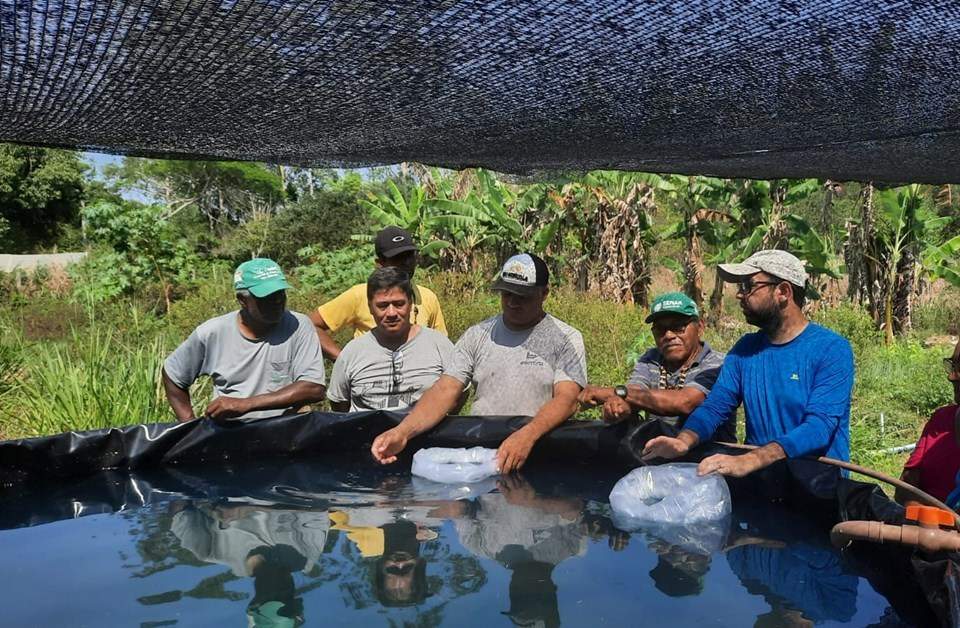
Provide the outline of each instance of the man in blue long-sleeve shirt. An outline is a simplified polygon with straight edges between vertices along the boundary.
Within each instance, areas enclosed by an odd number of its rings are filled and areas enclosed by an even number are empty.
[[[746,420],[746,442],[761,447],[741,456],[715,455],[704,459],[699,466],[700,475],[715,471],[725,475],[742,477],[784,458],[811,454],[849,460],[849,415],[853,376],[853,357],[849,343],[836,333],[808,321],[802,311],[807,276],[802,261],[785,251],[765,250],[756,253],[742,263],[719,265],[719,272],[726,281],[738,283],[737,295],[747,322],[760,328],[758,332],[744,335],[728,353],[718,379],[705,401],[690,416],[677,438],[659,437],[648,442],[643,453],[644,460],[681,457],[700,442],[710,438],[717,426],[734,414],[740,403],[744,405]]]

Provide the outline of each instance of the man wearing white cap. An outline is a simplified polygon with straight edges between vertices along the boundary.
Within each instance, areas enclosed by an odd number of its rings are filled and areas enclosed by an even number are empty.
[[[505,440],[498,449],[499,471],[504,474],[520,468],[537,440],[571,416],[577,408],[577,397],[586,383],[586,361],[583,341],[580,332],[545,312],[542,306],[548,294],[548,270],[543,260],[533,254],[519,254],[508,259],[491,289],[500,292],[502,313],[469,328],[456,344],[453,362],[435,384],[425,392],[409,415],[396,427],[380,435],[372,445],[373,456],[383,464],[393,463],[411,438],[434,427],[454,408],[461,394],[469,384],[475,386],[476,393],[472,408],[473,414],[491,416],[532,416],[532,420]]]
[[[760,328],[758,332],[744,335],[728,353],[719,377],[707,398],[688,418],[684,428],[676,438],[658,437],[647,443],[643,455],[646,460],[681,457],[699,443],[710,438],[717,426],[736,412],[737,407],[743,404],[746,418],[746,442],[761,447],[741,456],[716,455],[705,458],[699,465],[700,474],[715,472],[736,477],[742,477],[784,458],[808,455],[823,455],[849,461],[849,415],[853,376],[853,356],[849,343],[836,333],[808,321],[802,311],[807,276],[803,262],[785,251],[763,249],[741,263],[719,265],[719,271],[725,280],[737,284],[737,295],[747,322]]]

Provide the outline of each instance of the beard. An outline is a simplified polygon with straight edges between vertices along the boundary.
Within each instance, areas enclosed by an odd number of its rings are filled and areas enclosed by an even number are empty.
[[[783,322],[783,311],[774,303],[770,303],[762,307],[756,308],[742,307],[746,322],[759,328],[768,334],[772,334],[779,330]]]

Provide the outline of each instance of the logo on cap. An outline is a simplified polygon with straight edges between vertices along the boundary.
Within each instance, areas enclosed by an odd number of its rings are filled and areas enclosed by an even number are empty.
[[[405,240],[405,236],[399,235],[392,238],[392,242],[396,243]]]

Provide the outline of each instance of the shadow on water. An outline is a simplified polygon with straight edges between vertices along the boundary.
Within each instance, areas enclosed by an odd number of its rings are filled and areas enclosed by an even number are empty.
[[[441,624],[547,626],[637,622],[638,616],[682,626],[709,617],[712,625],[799,626],[840,624],[906,626],[864,579],[831,548],[823,530],[793,512],[770,505],[738,504],[730,520],[715,526],[649,528],[627,532],[616,528],[606,500],[616,476],[593,470],[540,468],[523,475],[466,486],[442,485],[410,477],[406,471],[377,469],[327,459],[322,463],[281,463],[242,468],[176,469],[96,480],[85,501],[72,499],[74,514],[105,513],[73,520],[55,514],[66,505],[30,504],[50,524],[0,531],[0,552],[8,568],[0,586],[24,601],[8,605],[10,625],[71,624],[208,625],[212,623],[293,626],[323,622],[432,626]],[[99,561],[101,567],[86,575],[89,591],[110,590],[113,603],[107,615],[101,605],[76,602],[85,585],[57,574],[62,559]],[[58,602],[39,614],[29,600],[40,595]],[[116,531],[114,541],[90,544],[81,540],[110,537]],[[53,559],[44,547],[69,548]],[[84,495],[84,486],[74,486],[74,495]],[[43,582],[43,592],[28,587]]]

